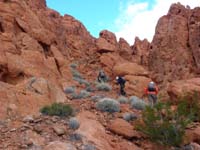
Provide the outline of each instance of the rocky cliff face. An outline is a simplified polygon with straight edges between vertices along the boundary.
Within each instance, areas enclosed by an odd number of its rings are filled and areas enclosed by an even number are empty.
[[[23,111],[22,106],[16,102],[19,98],[22,103],[26,103],[27,99],[32,100],[37,98],[37,106],[33,108],[33,112],[38,112],[39,107],[50,102],[57,101],[66,101],[66,98],[63,92],[63,88],[73,82],[69,67],[70,63],[76,62],[80,64],[80,67],[83,73],[88,73],[89,76],[92,70],[97,70],[103,67],[107,69],[108,73],[112,74],[112,69],[116,63],[120,62],[117,58],[112,61],[113,65],[103,62],[102,64],[100,57],[105,57],[106,61],[110,61],[108,56],[113,56],[122,60],[127,59],[131,60],[131,49],[129,45],[126,41],[121,39],[119,43],[118,43],[114,34],[106,30],[101,32],[98,39],[92,37],[83,24],[71,16],[69,15],[60,16],[60,14],[53,10],[47,8],[45,0],[38,0],[34,1],[28,0],[11,0],[9,1],[0,1],[0,41],[1,45],[0,50],[0,79],[2,86],[1,90],[4,94],[1,103],[4,109],[1,109],[1,117],[5,117],[10,104],[14,104],[14,109],[10,110],[20,111],[23,115],[26,111]],[[35,95],[34,90],[30,91],[29,87],[30,87],[36,83],[38,87],[52,85],[56,90],[53,97],[51,92],[44,88],[39,95]],[[12,96],[9,96],[9,92],[16,96],[14,100]],[[55,95],[58,91],[63,94]],[[45,104],[40,100],[45,99]],[[91,78],[95,78],[96,73],[94,77],[92,74]],[[18,89],[19,84],[21,88]],[[43,98],[45,92],[46,96]]]
[[[164,83],[174,81],[172,80],[187,79],[196,76],[199,72],[199,62],[200,58],[199,55],[200,51],[199,46],[199,36],[200,32],[199,27],[199,14],[200,8],[190,9],[191,8],[186,8],[179,3],[177,4],[173,4],[169,10],[168,14],[160,18],[158,22],[153,40],[150,47],[149,58],[149,68],[154,72],[154,77],[158,83]]]
[[[69,15],[61,16],[56,12],[46,7],[46,2],[42,0],[30,1],[20,0],[14,0],[10,1],[0,1],[0,41],[1,45],[0,50],[0,66],[1,96],[1,100],[0,102],[3,109],[1,109],[1,117],[6,117],[8,114],[8,109],[15,112],[11,114],[26,114],[27,110],[23,107],[31,103],[33,107],[30,113],[38,112],[39,107],[54,101],[67,101],[62,89],[64,82],[69,81],[70,72],[68,67],[71,62],[75,58],[83,57],[92,54],[95,46],[94,39],[80,22]],[[30,90],[40,88],[39,92],[35,92],[39,90]],[[37,87],[33,88],[34,83]],[[50,92],[52,89],[54,92]],[[12,108],[8,108],[12,105]],[[20,103],[17,102],[19,99]],[[14,97],[10,95],[15,95]]]

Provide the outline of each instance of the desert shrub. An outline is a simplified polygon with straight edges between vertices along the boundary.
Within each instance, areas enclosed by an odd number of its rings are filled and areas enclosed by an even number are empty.
[[[86,87],[90,86],[90,84],[87,80],[83,79],[79,81],[80,84],[84,84]]]
[[[89,92],[94,92],[95,90],[90,86],[92,85],[88,85],[88,87],[87,85],[85,90]]]
[[[76,79],[79,80],[77,79],[82,79],[83,78],[81,73],[78,71],[74,69],[71,69],[71,72],[74,80]]]
[[[90,92],[88,92],[85,90],[81,90],[80,93],[72,93],[71,95],[72,99],[79,99],[86,98],[90,96]]]
[[[78,65],[76,63],[72,63],[71,65],[70,63],[70,67],[73,69],[76,69]]]
[[[83,145],[83,146],[82,150],[96,150],[96,147],[94,145],[90,144],[87,144]]]
[[[64,92],[67,94],[74,93],[76,89],[74,88],[76,87],[71,87],[73,86],[65,88]]]
[[[69,135],[69,139],[72,141],[81,141],[83,137],[81,134],[77,133],[74,133]]]
[[[186,126],[192,121],[192,114],[188,113],[189,114],[185,114],[185,111],[188,109],[186,104],[181,103],[179,104],[177,109],[176,111],[172,111],[169,104],[165,103],[158,103],[153,107],[147,106],[143,112],[142,117],[142,122],[144,123],[139,123],[136,128],[140,130],[142,132],[149,136],[149,138],[153,141],[155,141],[164,145],[177,146],[179,146],[182,142],[185,131]]]
[[[139,97],[133,96],[131,97],[130,98],[130,102],[131,108],[137,109],[140,110],[144,110],[147,105],[143,100],[138,98]]]
[[[112,87],[107,83],[102,82],[102,83],[97,82],[96,85],[96,89],[100,91],[108,91],[112,90]]]
[[[81,77],[82,78],[78,77],[73,77],[73,80],[77,81],[79,84],[83,84],[87,87],[90,86],[90,83],[86,80]]]
[[[120,104],[124,104],[128,103],[128,99],[126,97],[122,96],[121,96],[116,100],[118,100]]]
[[[71,96],[72,99],[81,99],[83,97],[80,97],[80,95],[76,93],[72,93]]]
[[[120,111],[120,106],[119,102],[116,101],[116,100],[109,98],[104,98],[102,99],[96,103],[96,108],[101,111],[106,112],[111,112],[109,113],[118,112]]]
[[[80,124],[78,120],[74,117],[72,118],[70,118],[69,122],[68,126],[69,124],[69,128],[75,130],[79,128]]]
[[[127,122],[132,121],[137,119],[137,116],[132,113],[126,113],[124,114],[123,115],[123,119],[127,121]]]
[[[81,90],[80,93],[80,97],[85,98],[89,97],[90,96],[90,92],[89,92],[85,90]]]
[[[91,100],[96,102],[97,101],[105,97],[104,95],[95,95],[91,97]]]
[[[57,116],[61,116],[62,117],[67,116],[71,116],[73,113],[73,108],[69,105],[64,104],[60,103],[53,103],[53,104],[49,106],[45,106],[39,111],[43,114],[46,115],[55,116],[53,115]]]

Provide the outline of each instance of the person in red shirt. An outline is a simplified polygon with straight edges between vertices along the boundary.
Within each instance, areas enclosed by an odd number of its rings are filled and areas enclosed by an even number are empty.
[[[148,95],[148,99],[150,106],[154,107],[153,106],[157,103],[157,101],[158,87],[156,85],[153,81],[149,82],[148,86],[145,88],[145,94]]]

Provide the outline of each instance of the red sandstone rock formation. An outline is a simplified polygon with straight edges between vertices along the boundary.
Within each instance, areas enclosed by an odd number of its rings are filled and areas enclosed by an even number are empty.
[[[148,63],[150,44],[147,39],[141,40],[137,37],[135,38],[135,42],[133,46],[132,47],[132,55],[134,55],[134,56],[133,60],[139,64],[144,66],[148,66]]]
[[[149,55],[149,67],[153,72],[155,80],[159,83],[163,83],[170,82],[174,80],[184,79],[188,79],[194,76],[199,70],[199,58],[200,60],[199,53],[199,36],[198,36],[200,32],[198,28],[199,27],[198,23],[199,13],[200,8],[190,9],[191,8],[186,8],[179,3],[177,4],[173,4],[169,10],[168,14],[160,18],[156,27],[156,31],[153,40],[151,44]]]

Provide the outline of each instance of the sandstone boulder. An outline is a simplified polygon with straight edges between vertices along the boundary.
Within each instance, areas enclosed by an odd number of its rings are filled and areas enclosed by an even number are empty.
[[[123,76],[128,75],[145,76],[148,76],[148,71],[146,70],[141,66],[135,63],[130,63],[129,61],[128,63],[124,63],[120,64],[114,66],[113,71],[113,72],[115,75],[119,75]]]
[[[116,51],[116,46],[108,42],[103,38],[98,38],[96,43],[97,47],[97,52],[101,53],[112,52]]]
[[[127,82],[125,88],[125,92],[126,90],[127,95],[133,96],[133,95],[137,96],[141,98],[144,96],[144,89],[148,84],[151,80],[150,78],[142,76],[126,75],[125,78]]]
[[[117,134],[129,139],[133,137],[134,137],[135,133],[132,125],[129,124],[129,123],[122,119],[115,119],[114,121],[110,121],[112,122],[108,125],[108,129]]]
[[[192,96],[195,92],[200,93],[200,78],[191,78],[193,79],[183,80],[175,81],[170,84],[169,85],[167,91],[170,97],[170,100],[175,101],[173,102],[181,100],[180,97],[187,96]]]
[[[3,82],[0,82],[1,86],[0,91],[1,99],[0,103],[1,105],[0,114],[0,118],[6,118],[6,117],[10,118],[14,118],[18,116],[22,116],[38,114],[41,108],[44,106],[54,102],[62,102],[66,101],[66,99],[65,95],[61,89],[58,86],[43,78],[32,78],[28,80],[26,80],[17,85],[7,84]]]
[[[99,33],[99,37],[104,39],[109,43],[115,46],[117,45],[117,40],[115,34],[107,30],[104,30]]]
[[[119,142],[112,140],[112,135],[111,137],[108,133],[107,135],[105,128],[96,120],[96,116],[92,113],[87,111],[83,112],[82,112],[78,115],[78,119],[80,122],[80,126],[76,133],[78,133],[82,135],[86,138],[87,141],[94,143],[94,144],[98,150],[99,149],[105,150],[103,149],[110,150],[133,150],[131,149],[137,150],[141,150],[137,146],[131,143],[124,141]]]

